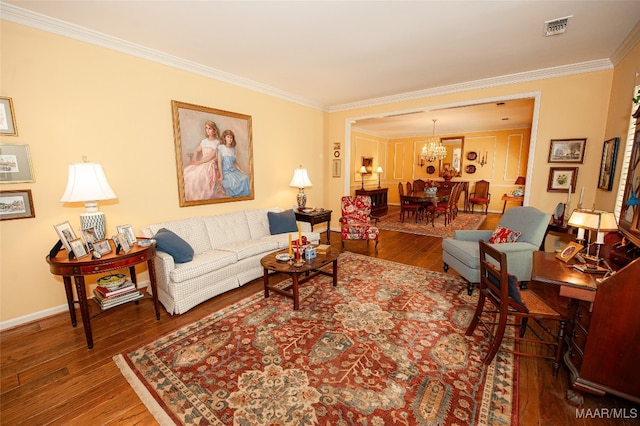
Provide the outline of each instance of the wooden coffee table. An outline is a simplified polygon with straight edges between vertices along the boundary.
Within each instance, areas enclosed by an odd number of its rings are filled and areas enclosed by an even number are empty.
[[[299,285],[307,281],[317,275],[321,274],[333,277],[333,287],[337,286],[338,274],[338,269],[337,262],[340,251],[330,247],[325,254],[318,254],[316,258],[309,261],[302,259],[299,265],[294,262],[283,262],[276,259],[276,254],[286,253],[287,250],[278,251],[265,256],[261,260],[261,264],[264,269],[264,286],[265,298],[269,298],[269,291],[272,290],[293,299],[293,306],[294,310],[299,310]],[[269,284],[269,271],[281,272],[289,274],[292,278],[292,284],[284,288],[280,288]],[[332,273],[320,269],[330,263],[333,263]],[[300,279],[301,274],[305,274],[304,278]]]

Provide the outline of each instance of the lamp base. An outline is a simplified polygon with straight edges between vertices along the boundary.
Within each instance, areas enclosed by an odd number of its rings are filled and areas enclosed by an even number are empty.
[[[301,210],[305,208],[307,199],[306,195],[303,188],[300,188],[300,190],[298,194],[297,195],[297,201],[298,209]]]
[[[94,228],[97,238],[100,240],[105,239],[106,229],[105,213],[98,211],[96,212],[86,212],[80,215],[81,229]]]

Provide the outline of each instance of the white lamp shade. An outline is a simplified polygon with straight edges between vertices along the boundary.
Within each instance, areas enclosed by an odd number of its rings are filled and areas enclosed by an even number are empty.
[[[577,209],[573,211],[567,225],[575,227],[593,230],[600,232],[618,231],[618,226],[614,214],[609,212],[594,210],[581,210]]]
[[[307,169],[301,167],[294,170],[294,174],[291,180],[289,185],[292,187],[303,188],[313,186],[308,176]]]
[[[66,189],[60,201],[63,202],[80,202],[104,200],[115,199],[116,197],[107,180],[101,165],[97,163],[75,163],[68,166],[68,180]]]
[[[367,172],[367,170],[365,166],[361,166],[360,171],[359,169],[360,174],[366,174]]]
[[[610,212],[605,212],[601,215],[600,224],[600,231],[611,232],[618,230],[618,225],[615,218],[614,214]]]
[[[383,173],[383,170],[381,166],[378,166],[376,170],[376,173],[381,174],[379,173]]]

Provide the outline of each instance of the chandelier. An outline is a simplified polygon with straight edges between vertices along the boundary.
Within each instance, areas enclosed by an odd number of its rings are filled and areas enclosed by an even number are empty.
[[[433,119],[433,132],[432,136],[423,147],[419,155],[421,162],[427,161],[429,162],[433,162],[437,160],[441,160],[447,156],[446,148],[442,145],[439,139],[435,135],[435,127],[437,119]]]

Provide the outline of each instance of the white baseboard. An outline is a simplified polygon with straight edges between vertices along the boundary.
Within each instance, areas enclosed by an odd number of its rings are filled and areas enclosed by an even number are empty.
[[[4,330],[35,321],[64,312],[68,312],[68,307],[66,303],[65,304],[54,307],[16,318],[1,322],[0,323],[0,331]],[[138,288],[145,288],[151,283],[148,281],[145,281],[138,283]],[[77,319],[81,322],[80,318]]]

